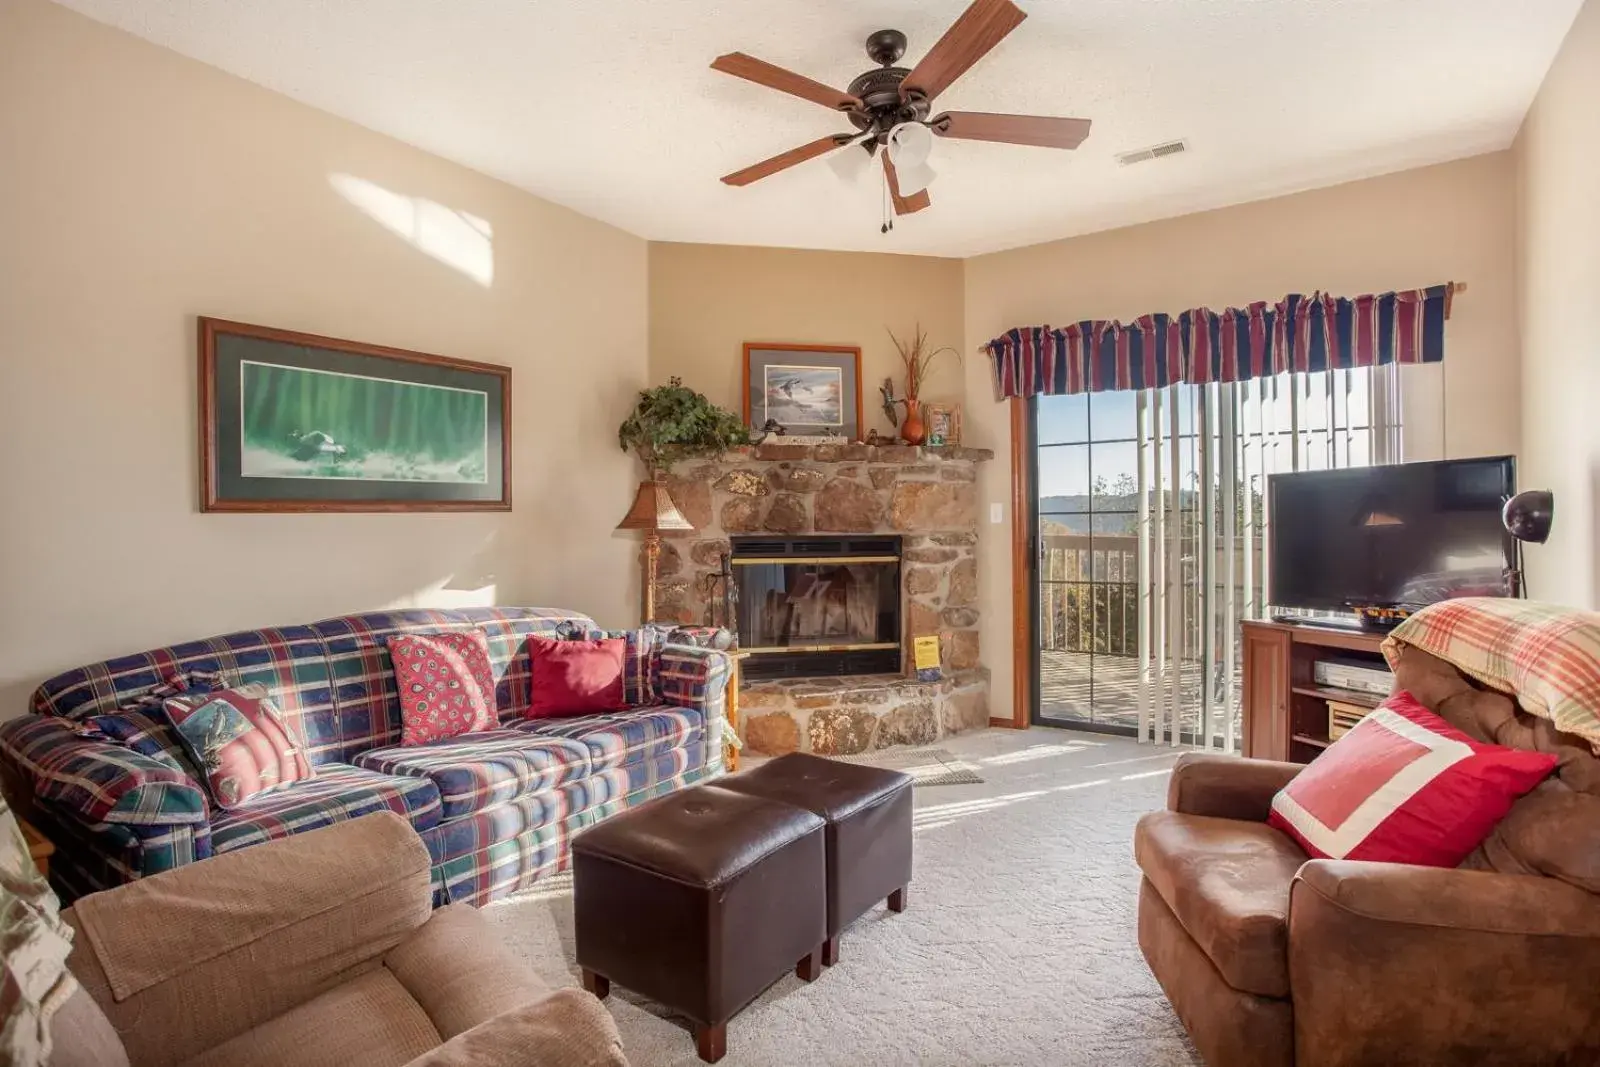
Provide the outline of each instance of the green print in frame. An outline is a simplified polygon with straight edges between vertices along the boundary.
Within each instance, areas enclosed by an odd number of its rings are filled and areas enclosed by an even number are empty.
[[[201,318],[199,344],[202,510],[247,512],[501,510],[510,509],[510,368],[216,319]]]

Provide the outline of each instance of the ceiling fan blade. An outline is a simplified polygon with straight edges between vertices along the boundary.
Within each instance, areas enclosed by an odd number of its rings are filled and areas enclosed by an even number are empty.
[[[1025,19],[1026,15],[1010,0],[975,0],[904,79],[901,86],[902,99],[914,93],[929,100],[938,95],[992,49]]]
[[[901,196],[899,189],[898,174],[886,150],[881,155],[888,182],[888,187],[896,216],[914,213],[930,206],[931,202],[928,192],[924,189],[908,197]]]
[[[838,148],[853,139],[853,135],[840,134],[823,137],[722,177],[723,183],[735,186],[743,186]]]
[[[801,75],[742,53],[736,52],[717,57],[711,65],[713,69],[838,110],[858,109],[864,106],[859,99]]]
[[[935,117],[929,124],[935,133],[946,137],[1067,149],[1076,149],[1089,135],[1092,120],[1084,119],[969,112],[951,112]]]

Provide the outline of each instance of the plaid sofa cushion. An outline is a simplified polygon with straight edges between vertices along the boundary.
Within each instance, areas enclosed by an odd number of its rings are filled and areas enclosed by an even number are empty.
[[[582,743],[587,748],[590,766],[596,773],[651,758],[671,750],[685,747],[699,740],[704,735],[704,718],[697,709],[667,706],[658,706],[576,718],[528,720],[515,725],[517,730],[542,737],[563,738]]]
[[[196,782],[176,764],[143,754],[118,742],[93,735],[82,736],[78,725],[58,718],[29,715],[0,724],[0,752],[31,781],[36,798],[64,806],[86,822],[157,826],[161,825],[203,823],[207,820],[207,800]]]
[[[625,642],[624,673],[624,703],[632,708],[659,703],[659,685],[658,678],[659,654],[666,641],[668,629],[658,624],[647,624],[641,628],[630,630],[604,630],[592,629],[585,633],[571,635],[590,639],[603,638],[622,638]]]
[[[590,765],[587,746],[568,739],[532,737],[520,730],[499,729],[417,746],[394,746],[371,750],[354,757],[354,765],[385,774],[418,776],[433,781],[441,797],[441,819],[447,822],[525,795],[548,791],[589,773]]]
[[[571,835],[595,822],[651,798],[685,786],[707,775],[703,745],[690,745],[623,768],[599,772],[538,795],[523,797],[439,826],[422,834],[434,864],[435,905],[466,902],[477,906],[527,887],[538,879],[566,867]]]
[[[1398,644],[1410,645],[1440,658],[1481,683],[1512,696],[1527,712],[1550,721],[1557,729],[1583,737],[1600,755],[1600,614],[1550,604],[1506,598],[1470,597],[1444,601],[1424,608],[1396,627],[1382,645],[1392,666]]]
[[[261,795],[233,810],[220,812],[212,824],[212,849],[218,854],[307,831],[386,809],[406,817],[419,833],[434,827],[440,822],[441,804],[437,787],[428,778],[387,775],[350,765],[326,764],[318,768],[316,777]]]

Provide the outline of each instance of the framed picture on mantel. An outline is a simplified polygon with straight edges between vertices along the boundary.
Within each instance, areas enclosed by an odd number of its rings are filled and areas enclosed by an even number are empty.
[[[203,317],[198,322],[201,511],[260,512],[487,511],[511,509],[511,368]]]
[[[860,354],[858,347],[767,343],[744,344],[744,416],[747,426],[759,431],[772,419],[791,434],[836,435],[848,441],[860,440],[863,421]]]

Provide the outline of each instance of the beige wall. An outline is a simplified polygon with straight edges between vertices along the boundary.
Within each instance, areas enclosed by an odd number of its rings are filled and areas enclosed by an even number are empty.
[[[1600,120],[1600,2],[1589,0],[1579,15],[1526,120],[1517,140],[1519,244],[1517,262],[1522,353],[1522,398],[1521,485],[1551,488],[1556,494],[1556,519],[1549,544],[1526,548],[1530,596],[1582,606],[1600,606],[1600,387],[1600,345],[1593,328],[1600,305]]]
[[[1408,375],[1407,454],[1415,458],[1516,452],[1518,443],[1518,344],[1514,308],[1513,166],[1509,153],[1498,154],[1145,225],[979,257],[966,261],[966,349],[972,349],[1012,326],[1100,318],[1128,319],[1147,312],[1225,306],[1319,288],[1347,295],[1453,281],[1469,282],[1469,291],[1458,297],[1447,332],[1448,353],[1444,368],[1418,368]],[[980,558],[984,660],[993,673],[994,715],[1010,716],[1011,624],[1009,467],[1003,458],[987,468],[981,487],[987,502],[1006,502],[1004,524],[985,526]],[[1007,408],[996,402],[985,361],[973,357],[967,363],[969,441],[1008,456],[1010,439]]]
[[[634,618],[635,546],[609,532],[629,501],[636,469],[611,436],[636,390],[646,383],[646,242],[38,0],[5,0],[0,7],[0,448],[5,458],[0,532],[0,717],[19,713],[27,691],[47,674],[89,660],[226,630],[396,605],[494,601],[573,606],[618,626]],[[195,315],[206,314],[511,365],[514,369],[514,513],[470,515],[239,516],[199,514],[196,504]],[[489,241],[458,211],[487,222]]]
[[[736,411],[742,410],[742,345],[748,341],[851,345],[861,347],[865,426],[887,435],[892,428],[881,410],[878,388],[885,376],[895,377],[897,393],[903,391],[903,367],[885,328],[906,339],[919,321],[933,346],[950,345],[959,351],[963,343],[962,261],[943,258],[655,242],[650,245],[650,370],[653,383],[676,375],[717,403]],[[923,390],[924,400],[962,399],[962,367],[945,355]]]

